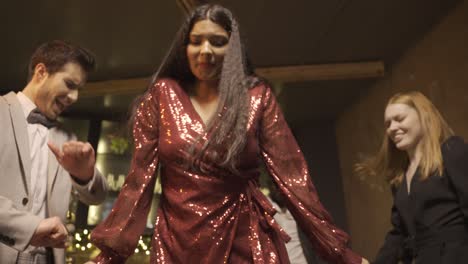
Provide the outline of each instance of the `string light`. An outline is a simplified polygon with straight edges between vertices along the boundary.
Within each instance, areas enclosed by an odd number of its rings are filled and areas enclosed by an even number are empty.
[[[67,249],[67,254],[71,255],[77,252],[83,252],[86,254],[91,254],[91,252],[98,249],[91,243],[90,239],[91,235],[90,234],[90,230],[86,229],[82,230],[76,230],[76,232],[71,234],[72,241],[71,241],[70,245]],[[135,249],[135,254],[137,255],[150,256],[150,249],[151,235],[143,235],[145,236],[140,236],[137,245]],[[90,253],[85,253],[88,252]]]

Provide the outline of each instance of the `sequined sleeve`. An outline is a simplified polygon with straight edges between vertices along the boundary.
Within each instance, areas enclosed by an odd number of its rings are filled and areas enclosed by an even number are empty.
[[[348,235],[333,224],[330,216],[319,200],[316,190],[309,175],[307,165],[303,155],[283,116],[281,111],[271,90],[267,87],[263,99],[263,114],[260,127],[260,145],[262,153],[267,169],[279,188],[284,197],[288,208],[301,228],[305,233],[319,255],[324,259],[332,263],[349,263],[356,264],[361,263],[362,258],[353,252],[347,247]]]
[[[138,105],[133,128],[134,146],[134,151],[129,172],[127,176],[124,184],[109,216],[93,230],[91,238],[93,243],[101,250],[101,254],[95,259],[96,263],[106,264],[115,263],[124,263],[126,259],[134,252],[139,237],[144,230],[148,213],[150,208],[156,177],[155,176],[158,164],[158,115],[157,84],[144,97],[141,103]]]

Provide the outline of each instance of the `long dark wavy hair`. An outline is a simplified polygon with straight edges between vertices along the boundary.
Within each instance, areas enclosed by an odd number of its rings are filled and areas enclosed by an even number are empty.
[[[159,79],[167,77],[178,81],[181,86],[186,90],[195,82],[196,78],[191,71],[186,53],[186,49],[189,42],[189,34],[196,22],[208,19],[222,27],[229,35],[228,47],[224,58],[218,87],[219,93],[219,102],[216,114],[207,127],[207,131],[211,131],[211,136],[204,142],[200,151],[195,150],[195,143],[188,151],[195,156],[194,162],[201,159],[204,155],[209,153],[219,164],[233,172],[237,172],[237,164],[239,155],[245,147],[249,105],[248,90],[262,81],[255,75],[240,36],[238,23],[231,12],[222,6],[213,4],[207,4],[198,7],[189,15],[178,32],[170,49],[159,68],[152,76],[149,88],[153,86]],[[135,111],[132,111],[132,124]],[[200,135],[198,143],[203,139]],[[133,108],[138,105],[138,99]]]

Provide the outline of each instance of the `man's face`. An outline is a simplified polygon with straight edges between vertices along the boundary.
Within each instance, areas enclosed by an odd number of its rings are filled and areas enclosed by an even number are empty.
[[[80,65],[75,63],[66,63],[60,71],[50,75],[46,74],[38,91],[34,102],[41,112],[48,118],[54,120],[67,108],[72,104],[76,102],[78,98],[78,89],[84,85],[86,77],[86,74]]]

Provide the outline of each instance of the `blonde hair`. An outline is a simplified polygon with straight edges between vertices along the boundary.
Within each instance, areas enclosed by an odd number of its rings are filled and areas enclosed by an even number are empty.
[[[423,136],[421,139],[421,144],[422,156],[419,164],[420,180],[427,179],[432,173],[436,172],[441,176],[444,170],[441,149],[441,144],[453,134],[452,130],[439,112],[429,99],[420,92],[416,91],[410,91],[396,94],[390,98],[386,106],[393,104],[405,104],[415,109],[419,117],[423,131]],[[397,186],[402,182],[407,168],[409,164],[409,160],[406,152],[397,149],[394,144],[387,135],[384,135],[383,141],[379,150],[375,156],[367,159],[360,163],[356,164],[355,171],[358,175],[364,175],[375,176],[381,173],[391,185]]]

